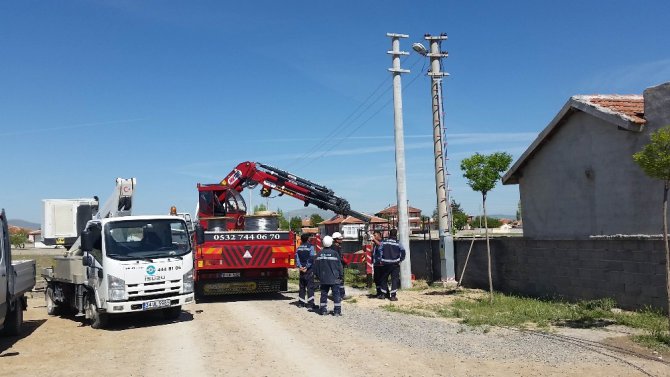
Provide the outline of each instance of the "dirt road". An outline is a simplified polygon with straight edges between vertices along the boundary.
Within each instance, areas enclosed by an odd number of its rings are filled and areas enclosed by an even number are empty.
[[[297,375],[342,376],[392,375],[397,376],[590,375],[595,376],[668,375],[670,370],[666,364],[622,356],[622,361],[580,349],[566,353],[566,345],[504,332],[463,331],[461,326],[445,320],[407,316],[363,305],[363,297],[358,304],[345,304],[344,317],[320,316],[294,306],[295,294],[251,297],[234,301],[201,303],[186,307],[177,321],[167,322],[156,315],[118,317],[107,330],[94,330],[74,318],[47,317],[41,296],[30,299],[27,313],[27,335],[19,339],[0,338],[0,376],[176,376],[282,376]],[[543,352],[557,356],[548,361],[531,350],[544,347]]]

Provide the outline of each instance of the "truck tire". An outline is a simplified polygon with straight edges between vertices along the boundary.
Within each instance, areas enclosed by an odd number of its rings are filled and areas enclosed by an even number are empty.
[[[91,327],[95,329],[101,329],[106,327],[108,321],[108,317],[106,313],[100,313],[95,303],[91,303],[89,302],[86,308],[86,315],[89,319]]]
[[[17,336],[21,334],[23,319],[23,308],[21,304],[21,298],[18,298],[14,309],[9,311],[5,320],[4,329],[5,334],[9,336]]]
[[[164,309],[163,308],[162,314],[164,318],[170,320],[174,320],[178,319],[181,314],[181,311],[182,307],[180,306],[174,306],[176,307],[172,307]]]
[[[46,288],[45,295],[45,299],[47,311],[47,314],[52,316],[56,315],[60,313],[60,308],[59,304],[56,303],[53,297],[54,293],[53,287],[50,286]]]

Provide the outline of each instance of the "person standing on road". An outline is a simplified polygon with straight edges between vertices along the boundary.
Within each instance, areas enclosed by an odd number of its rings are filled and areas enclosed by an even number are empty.
[[[319,314],[323,315],[327,314],[327,298],[329,290],[332,291],[334,306],[333,314],[336,316],[341,316],[341,299],[339,287],[342,281],[343,272],[340,254],[332,248],[333,240],[331,236],[325,236],[322,242],[322,246],[324,247],[316,259],[314,271],[320,282],[320,305]]]
[[[299,300],[298,307],[306,307],[316,309],[316,306],[314,302],[314,282],[313,265],[316,254],[315,248],[309,241],[309,234],[301,234],[301,245],[297,248],[295,258],[296,267],[299,269],[300,278],[299,279]]]
[[[380,299],[384,299],[387,292],[386,293],[382,292],[382,288],[381,279],[383,272],[383,267],[381,263],[381,246],[382,236],[379,230],[374,231],[371,239],[373,248],[372,254],[373,260],[373,272],[374,282],[376,290],[376,298]]]
[[[339,255],[342,262],[343,272],[346,265],[343,258],[342,247],[343,235],[339,232],[334,232],[331,237],[333,238],[333,249],[337,251]],[[346,295],[344,283],[344,273],[341,277],[342,283],[339,288],[340,290],[340,296],[342,299],[349,298]]]
[[[381,242],[381,245],[378,250],[383,271],[381,278],[381,291],[384,293],[388,291],[388,277],[391,277],[390,301],[398,301],[397,296],[397,292],[400,286],[400,264],[405,258],[405,254],[406,252],[403,246],[398,243],[397,238],[397,229],[391,229],[389,232],[389,237]]]

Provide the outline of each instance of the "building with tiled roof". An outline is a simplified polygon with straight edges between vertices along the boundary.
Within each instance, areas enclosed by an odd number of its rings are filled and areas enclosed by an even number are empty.
[[[634,234],[660,234],[662,215],[655,216],[662,201],[663,182],[648,178],[631,157],[650,141],[649,134],[670,123],[670,82],[645,90],[643,95],[582,95],[571,97],[554,118],[542,131],[503,177],[503,184],[519,184],[524,232],[525,237],[539,239],[586,239],[593,235]]]
[[[421,219],[421,209],[414,208],[408,205],[409,228],[411,233],[417,233],[421,232],[422,228]],[[377,216],[384,218],[388,220],[392,223],[392,227],[397,227],[398,216],[398,212],[397,205],[393,205],[386,208],[376,213],[376,217]]]
[[[330,235],[335,232],[341,232],[345,239],[357,239],[360,231],[364,229],[365,223],[361,220],[350,216],[344,217],[340,215],[337,215],[332,218],[324,221],[318,224],[319,228],[319,233],[322,235]],[[375,216],[370,216],[371,218],[369,228],[370,231],[377,230],[384,232],[388,230],[389,226],[389,220]]]

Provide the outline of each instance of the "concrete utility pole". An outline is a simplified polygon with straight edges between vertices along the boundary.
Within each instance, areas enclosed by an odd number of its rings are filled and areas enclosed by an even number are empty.
[[[400,68],[400,55],[409,55],[408,52],[400,51],[400,38],[408,38],[408,35],[402,34],[386,33],[392,40],[392,50],[386,53],[392,55],[392,68],[389,69],[393,76],[394,121],[395,139],[395,148],[397,191],[398,227],[398,240],[406,251],[406,259],[400,264],[401,288],[410,288],[412,284],[411,281],[411,266],[409,242],[409,226],[407,196],[406,184],[404,139],[402,105],[401,74],[411,72]]]
[[[443,281],[455,281],[454,251],[453,238],[451,232],[451,217],[449,193],[446,165],[446,142],[443,138],[444,128],[443,124],[442,91],[442,78],[450,74],[441,71],[441,60],[449,55],[441,50],[441,42],[447,39],[447,35],[443,33],[438,36],[425,35],[424,39],[430,43],[430,52],[424,54],[430,58],[431,68],[428,74],[431,78],[431,88],[433,123],[434,151],[435,172],[440,250],[440,257],[441,275]]]

